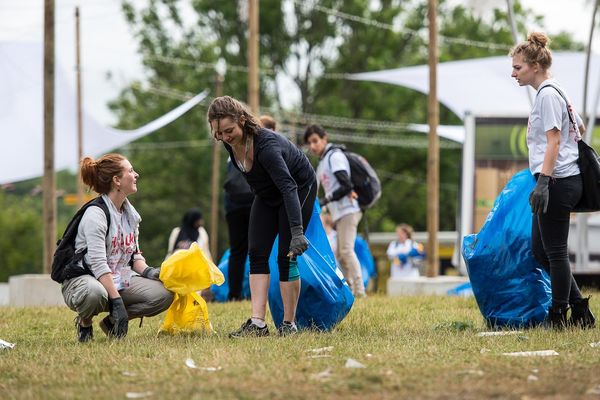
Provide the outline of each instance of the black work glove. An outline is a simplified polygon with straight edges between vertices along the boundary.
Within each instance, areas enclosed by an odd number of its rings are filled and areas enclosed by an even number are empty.
[[[114,325],[112,331],[112,335],[117,338],[123,338],[127,335],[128,329],[128,314],[126,309],[122,297],[117,297],[119,298],[109,299],[109,314],[111,318]]]
[[[320,207],[322,207],[329,203],[330,202],[326,197],[322,197],[324,198],[319,199],[319,203]]]
[[[292,257],[300,255],[307,250],[308,246],[308,241],[304,235],[302,226],[295,226],[291,228],[292,239],[291,239],[288,257]]]
[[[150,267],[146,267],[142,273],[142,277],[154,280],[160,280],[159,278],[160,272],[160,268]]]
[[[529,197],[529,201],[533,214],[537,214],[546,213],[548,205],[549,199],[549,190],[548,186],[551,177],[540,173],[535,187],[531,193]]]

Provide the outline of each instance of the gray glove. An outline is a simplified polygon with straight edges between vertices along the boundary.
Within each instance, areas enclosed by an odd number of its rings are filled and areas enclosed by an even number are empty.
[[[150,267],[146,267],[142,273],[142,277],[154,280],[160,280],[159,278],[160,272],[160,268]]]
[[[292,257],[300,255],[307,250],[308,246],[308,241],[304,235],[302,226],[295,226],[291,228],[292,239],[291,239],[288,257]]]
[[[549,199],[549,191],[548,187],[549,183],[551,177],[540,173],[535,187],[531,193],[529,197],[529,201],[533,214],[537,214],[546,213],[548,205]]]
[[[119,298],[109,299],[109,314],[114,325],[112,331],[112,335],[117,338],[123,338],[127,335],[128,329],[128,314],[126,309],[122,297],[117,297]]]

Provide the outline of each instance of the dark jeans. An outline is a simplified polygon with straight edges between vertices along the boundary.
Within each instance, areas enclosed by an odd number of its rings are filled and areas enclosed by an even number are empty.
[[[289,275],[289,260],[287,256],[291,240],[291,232],[285,206],[283,202],[277,207],[269,206],[257,196],[253,202],[250,219],[249,240],[250,274],[270,274],[268,261],[275,238],[279,234],[278,253],[277,259],[280,281],[288,281]],[[311,186],[298,191],[301,209],[303,228],[305,232],[311,217],[316,196],[317,186],[315,181]]]
[[[568,249],[567,245],[569,230],[570,213],[581,198],[583,185],[581,175],[563,178],[551,179],[549,185],[549,200],[547,212],[532,216],[532,250],[534,257],[550,275],[552,292],[552,306],[563,308],[574,301],[583,298],[572,274],[568,257]]]
[[[226,218],[229,232],[230,252],[228,273],[229,291],[228,300],[241,300],[245,266],[245,262],[248,254],[248,234],[250,214],[250,207],[242,207],[231,211],[226,214]]]

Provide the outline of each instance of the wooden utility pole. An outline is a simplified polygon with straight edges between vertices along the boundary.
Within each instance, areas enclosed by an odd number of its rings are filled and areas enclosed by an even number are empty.
[[[77,159],[79,163],[83,156],[83,135],[82,112],[82,95],[81,72],[80,49],[81,42],[80,41],[80,18],[79,7],[75,7],[76,51],[76,76],[77,98]],[[77,177],[77,198],[78,208],[84,205],[84,185],[81,176],[80,168],[78,168]]]
[[[427,227],[428,231],[427,252],[427,261],[426,276],[433,277],[438,275],[439,271],[438,231],[439,227],[439,139],[437,134],[437,130],[439,121],[439,107],[437,97],[437,63],[438,59],[437,38],[437,0],[428,0],[428,7],[429,37],[429,83],[428,106],[428,115],[429,133],[427,171]]]
[[[249,25],[248,48],[248,103],[252,112],[256,115],[258,115],[260,110],[259,99],[259,67],[258,63],[259,55],[259,0],[248,0],[248,17]]]
[[[43,114],[44,122],[44,166],[43,189],[43,213],[44,235],[44,262],[43,267],[44,273],[50,273],[50,269],[52,262],[56,239],[56,206],[54,160],[54,89],[55,61],[54,57],[55,49],[54,33],[55,15],[55,9],[54,0],[45,0],[44,5],[44,68],[43,72],[44,86],[44,110]]]
[[[211,196],[210,243],[210,248],[211,254],[214,260],[218,260],[218,234],[219,212],[219,196],[221,191],[219,186],[220,180],[220,156],[221,144],[217,141],[213,140],[212,159]],[[216,75],[215,97],[219,97],[222,96],[222,88],[223,76],[218,73]]]

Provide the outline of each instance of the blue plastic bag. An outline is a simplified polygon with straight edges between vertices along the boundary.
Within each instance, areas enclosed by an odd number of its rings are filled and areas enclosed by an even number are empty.
[[[374,259],[366,241],[359,235],[357,235],[354,248],[360,263],[362,269],[363,283],[366,288],[370,279],[376,278],[377,274]],[[225,277],[225,282],[220,286],[212,285],[211,290],[214,295],[214,300],[218,302],[227,302],[229,293],[228,274],[230,249],[227,249],[223,255],[218,265]],[[250,298],[249,279],[249,259],[246,260],[242,291],[242,298]],[[332,254],[322,254],[329,260],[334,255]],[[275,263],[273,267],[277,268]],[[270,268],[272,262],[270,260]]]
[[[229,263],[230,249],[227,249],[223,255],[218,265],[225,278],[225,282],[221,286],[213,285],[210,288],[214,296],[214,300],[218,302],[228,302],[229,288],[228,275]],[[249,277],[249,260],[247,256],[245,262],[241,296],[245,299],[250,298]]]
[[[336,266],[335,259],[319,216],[320,208],[316,201],[305,235],[310,243],[307,251],[297,258],[301,281],[301,289],[296,316],[296,322],[299,328],[323,330],[330,330],[343,320],[350,310],[353,304],[354,298],[341,272]],[[271,277],[269,295],[269,306],[272,317],[277,327],[281,326],[283,319],[283,306],[280,292],[277,260],[278,238],[274,243],[269,262]]]
[[[355,242],[354,249],[362,269],[362,274],[364,287],[367,287],[369,280],[373,279],[377,276],[374,259],[371,253],[367,243],[360,235],[357,235]]]
[[[528,200],[529,195],[535,185],[535,181],[529,170],[523,170],[514,175],[498,197],[481,230],[478,234],[469,235],[464,238],[462,251],[467,267],[474,295],[487,324],[492,327],[524,327],[539,324],[544,320],[551,302],[551,289],[549,276],[534,259],[531,249],[532,214]]]

